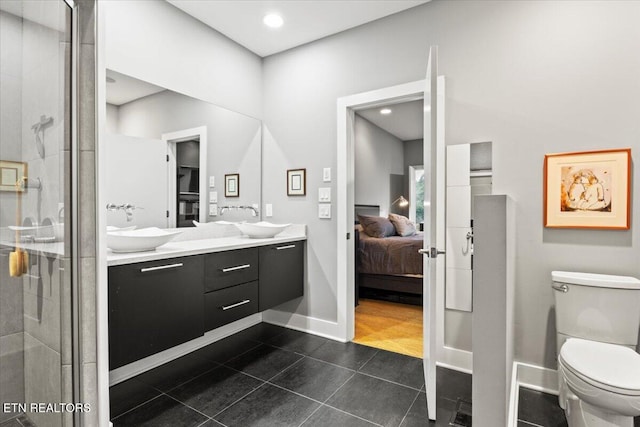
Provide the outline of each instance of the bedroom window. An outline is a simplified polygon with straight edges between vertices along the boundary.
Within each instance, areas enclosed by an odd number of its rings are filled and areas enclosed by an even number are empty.
[[[421,165],[409,166],[409,187],[410,205],[409,216],[412,221],[417,224],[424,222],[424,192],[425,180],[424,167]]]

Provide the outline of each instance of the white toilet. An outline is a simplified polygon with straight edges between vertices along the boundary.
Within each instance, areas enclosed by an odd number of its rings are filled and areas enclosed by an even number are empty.
[[[571,272],[553,271],[552,278],[556,307],[559,390],[559,404],[565,411],[569,427],[633,427],[633,416],[640,416],[640,355],[636,351],[640,326],[640,280],[630,277]]]

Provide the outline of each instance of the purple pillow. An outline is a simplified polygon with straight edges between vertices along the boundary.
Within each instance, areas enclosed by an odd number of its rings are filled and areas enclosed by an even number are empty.
[[[393,225],[389,219],[384,217],[374,216],[358,215],[358,218],[364,232],[371,237],[382,238],[390,236],[395,235],[396,231]]]

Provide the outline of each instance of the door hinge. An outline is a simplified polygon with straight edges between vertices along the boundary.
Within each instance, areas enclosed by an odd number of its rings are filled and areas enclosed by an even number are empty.
[[[346,234],[346,239],[349,240],[350,238],[350,234],[348,231]]]
[[[167,153],[166,157],[166,161],[169,162],[169,156]]]
[[[167,210],[166,213],[166,217],[169,218],[170,214],[169,210]]]

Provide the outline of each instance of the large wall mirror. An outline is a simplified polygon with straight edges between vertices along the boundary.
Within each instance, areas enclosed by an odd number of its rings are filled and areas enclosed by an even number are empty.
[[[172,228],[193,226],[193,221],[206,222],[222,220],[231,221],[259,221],[261,201],[261,122],[257,119],[137,79],[111,70],[107,70],[107,91],[106,186],[105,190],[107,203],[111,206],[107,218],[108,225],[123,227],[127,226]],[[125,210],[124,205],[135,206]]]

